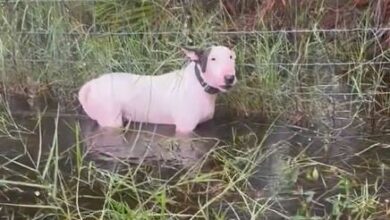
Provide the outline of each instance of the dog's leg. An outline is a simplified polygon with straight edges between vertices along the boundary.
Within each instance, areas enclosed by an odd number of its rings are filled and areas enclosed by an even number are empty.
[[[115,111],[114,111],[110,110],[112,111],[107,111],[107,113],[99,115],[100,117],[99,116],[96,120],[101,127],[109,127],[118,128],[122,127],[123,123],[122,113],[119,110]]]
[[[193,144],[194,139],[196,136],[193,130],[195,129],[196,125],[196,123],[181,123],[176,125],[176,129],[175,136],[178,142],[178,156],[181,158],[177,158],[182,161],[183,165],[187,166],[192,164],[196,162],[198,158],[197,152],[195,148],[194,147],[194,142]]]

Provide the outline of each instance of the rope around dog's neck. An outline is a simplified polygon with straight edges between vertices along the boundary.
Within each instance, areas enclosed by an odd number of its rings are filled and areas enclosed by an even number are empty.
[[[198,67],[198,63],[195,62],[195,74],[197,78],[197,79],[202,87],[203,87],[205,92],[208,93],[212,95],[219,93],[220,91],[219,89],[211,86],[206,83],[202,77]]]

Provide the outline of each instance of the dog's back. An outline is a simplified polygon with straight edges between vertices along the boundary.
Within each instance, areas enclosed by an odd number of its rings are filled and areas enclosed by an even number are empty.
[[[84,110],[91,118],[99,121],[99,119],[112,117],[111,114],[120,114],[131,121],[145,122],[166,124],[173,123],[171,114],[170,114],[172,106],[176,101],[174,95],[180,86],[179,76],[172,72],[168,74],[153,76],[138,75],[126,73],[113,73],[105,74],[84,84],[79,91],[79,100]]]

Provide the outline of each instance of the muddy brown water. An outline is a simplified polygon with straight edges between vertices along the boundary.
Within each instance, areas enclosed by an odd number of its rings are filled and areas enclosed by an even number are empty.
[[[199,126],[195,132],[200,136],[191,141],[192,145],[179,145],[172,137],[175,129],[171,126],[130,124],[129,131],[123,133],[113,130],[102,129],[84,115],[76,113],[62,113],[57,117],[57,103],[43,103],[33,108],[22,95],[3,96],[3,101],[7,100],[8,109],[2,110],[11,112],[13,119],[20,129],[10,127],[14,138],[7,135],[0,136],[0,176],[8,181],[26,181],[30,179],[39,179],[33,170],[36,166],[35,161],[41,160],[40,170],[42,170],[53,144],[58,146],[58,164],[62,174],[71,176],[76,174],[75,144],[81,140],[81,149],[86,155],[85,160],[109,172],[125,172],[129,165],[148,164],[157,169],[159,178],[169,178],[184,167],[190,167],[213,149],[229,144],[237,136],[256,134],[257,144],[267,135],[261,149],[266,156],[260,156],[254,173],[250,178],[250,193],[255,199],[272,200],[271,209],[264,215],[269,219],[284,219],[284,216],[294,216],[302,203],[313,195],[312,211],[320,216],[328,213],[333,204],[326,200],[327,196],[337,194],[339,189],[329,187],[336,185],[338,180],[337,175],[344,175],[336,170],[332,175],[323,171],[323,181],[327,182],[328,188],[317,182],[305,181],[303,171],[286,175],[286,165],[292,167],[293,158],[301,158],[305,155],[317,163],[336,168],[355,175],[358,180],[368,179],[372,182],[380,181],[381,197],[386,198],[389,194],[390,186],[388,169],[379,169],[390,165],[390,155],[389,148],[390,140],[388,126],[373,134],[366,132],[362,123],[356,122],[352,123],[344,118],[338,119],[331,129],[317,124],[301,127],[282,122],[273,123],[260,116],[233,120],[228,114],[223,115],[221,108],[217,109],[216,118]],[[0,185],[0,203],[5,204],[36,204],[45,196],[44,191],[29,186],[9,187]],[[222,202],[212,207],[218,210],[227,209],[227,215],[234,219],[248,219],[248,213],[233,210],[234,206]],[[0,211],[5,216],[21,212],[27,215],[36,215],[38,210],[4,205]],[[91,199],[87,197],[79,200],[81,206],[86,209],[99,210],[104,203],[103,199]],[[80,188],[80,194],[95,196],[102,196],[101,186],[86,186]],[[38,119],[35,115],[35,110],[46,108],[46,113]],[[299,188],[306,188],[311,194],[299,193]],[[74,184],[74,179],[70,178],[68,184]],[[377,165],[370,164],[370,160],[375,160]],[[79,125],[79,133],[74,131]],[[212,169],[213,163],[209,163]]]

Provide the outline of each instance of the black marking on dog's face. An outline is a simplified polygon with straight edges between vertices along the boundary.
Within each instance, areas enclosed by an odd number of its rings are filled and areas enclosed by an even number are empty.
[[[188,51],[191,51],[195,53],[198,59],[199,60],[191,60],[197,62],[201,67],[202,72],[204,73],[206,71],[208,60],[209,55],[211,51],[211,48],[205,49],[190,48],[186,47],[181,47],[184,49]]]
[[[211,49],[207,49],[202,51],[202,54],[198,55],[199,57],[199,63],[201,67],[202,72],[204,73],[206,71],[208,60],[209,55],[211,51]]]

